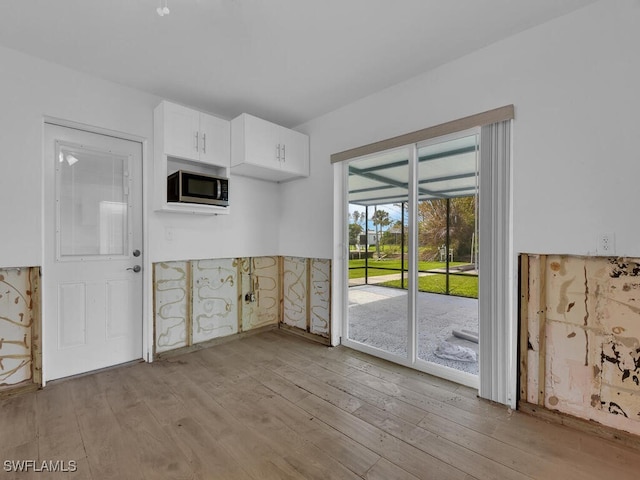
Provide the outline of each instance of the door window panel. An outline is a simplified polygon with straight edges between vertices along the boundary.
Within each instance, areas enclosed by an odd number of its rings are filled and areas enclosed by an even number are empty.
[[[123,256],[128,252],[129,223],[129,195],[128,180],[129,156],[95,151],[83,147],[59,143],[56,156],[56,190],[57,213],[56,223],[58,243],[58,258],[85,256]]]

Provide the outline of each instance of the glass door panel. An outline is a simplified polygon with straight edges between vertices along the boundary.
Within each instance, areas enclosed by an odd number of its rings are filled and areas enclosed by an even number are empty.
[[[348,315],[347,338],[351,341],[360,343],[392,355],[408,358],[408,325],[407,268],[408,264],[407,251],[408,238],[407,211],[409,176],[409,148],[401,148],[354,160],[348,165],[348,196],[349,268]]]
[[[477,168],[478,140],[477,135],[473,134],[444,141],[420,144],[418,149],[417,208],[417,235],[418,273],[416,300],[416,354],[417,360],[451,368],[474,375],[478,375],[478,301],[477,244],[477,197],[478,187]]]

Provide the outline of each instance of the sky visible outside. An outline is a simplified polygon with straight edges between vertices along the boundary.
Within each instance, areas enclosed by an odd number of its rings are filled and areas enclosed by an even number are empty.
[[[401,208],[400,204],[389,204],[385,205],[378,205],[377,208],[379,210],[384,210],[389,212],[389,217],[391,221],[389,227],[385,227],[385,230],[390,227],[397,221],[401,220]],[[362,214],[366,213],[365,212],[365,207],[360,205],[349,204],[349,214],[353,214],[354,211],[358,211]],[[368,213],[369,218],[368,223],[368,230],[375,230],[375,226],[371,220],[375,210],[373,206],[370,206]],[[353,223],[353,219],[349,217],[349,223]],[[407,223],[406,212],[405,210],[405,224]],[[360,225],[362,225],[362,221],[360,221]]]

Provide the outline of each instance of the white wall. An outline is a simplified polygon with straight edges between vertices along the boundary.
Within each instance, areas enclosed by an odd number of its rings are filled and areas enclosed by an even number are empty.
[[[153,108],[161,101],[157,97],[108,82],[0,47],[0,62],[2,69],[0,80],[0,153],[0,267],[42,265],[42,259],[42,140],[43,118],[49,116],[137,136],[147,140],[147,149],[144,167],[149,191],[151,187],[153,150]],[[232,215],[211,217],[189,216],[153,212],[149,201],[149,245],[148,258],[153,262],[161,260],[264,255],[276,255],[278,248],[278,209],[279,191],[276,184],[235,177],[230,185]],[[173,240],[167,240],[165,227],[172,228]],[[152,198],[148,190],[146,198]]]
[[[334,201],[341,188],[334,188],[334,172],[328,161],[330,154],[510,103],[516,106],[513,167],[515,252],[594,254],[598,232],[615,232],[617,254],[640,255],[639,230],[635,216],[636,180],[640,171],[637,113],[640,109],[640,62],[637,47],[640,43],[640,6],[636,0],[602,1],[582,10],[530,30],[300,126],[299,130],[311,135],[311,178],[279,185],[236,177],[231,182],[232,214],[225,217],[187,217],[149,212],[148,259],[157,260],[278,254],[331,259],[337,242],[334,238]],[[42,119],[46,115],[147,138],[146,177],[152,179],[149,162],[152,157],[152,111],[159,98],[1,48],[0,104],[3,110],[0,116],[0,267],[41,265],[42,229],[41,225]],[[171,229],[173,240],[168,240],[166,229]]]
[[[150,112],[157,98],[139,93],[43,62],[4,48],[0,48],[0,63],[2,67],[0,78],[0,206],[0,266],[42,265],[41,189],[43,156],[42,150],[43,116],[52,116],[149,138],[152,131]]]
[[[598,233],[614,232],[617,255],[640,255],[640,231],[636,211],[640,173],[640,54],[640,3],[634,0],[603,1],[500,42],[427,73],[363,99],[298,127],[311,136],[311,178],[285,185],[281,201],[282,219],[280,250],[302,256],[333,257],[335,270],[340,268],[340,234],[333,222],[334,211],[339,212],[341,188],[339,175],[334,176],[329,157],[334,153],[512,103],[516,106],[513,139],[513,238],[514,252],[595,254]],[[334,292],[340,292],[341,279],[338,274],[334,279]],[[341,305],[334,305],[334,318],[341,318]]]
[[[286,185],[282,201],[283,224],[279,249],[303,256],[330,257],[333,247],[332,229],[334,188],[330,154],[511,103],[516,107],[513,154],[514,224],[514,245],[516,252],[595,254],[598,232],[615,232],[617,254],[636,255],[640,253],[640,229],[635,214],[637,183],[640,172],[640,122],[637,117],[640,110],[640,3],[634,0],[602,1],[523,33],[302,125],[298,129],[311,135],[311,178]]]
[[[158,261],[261,256],[275,255],[278,251],[279,227],[279,184],[232,175],[230,182],[230,215],[198,216],[168,213],[154,213],[150,223],[151,255],[154,262]]]
[[[162,100],[154,96],[93,77],[0,47],[0,168],[0,267],[42,266],[43,229],[42,204],[43,200],[42,183],[53,179],[43,177],[43,119],[47,116],[135,136],[144,140],[146,149],[143,167],[147,200],[152,198],[153,158],[153,108]],[[153,330],[151,296],[151,262],[169,260],[243,256],[274,255],[278,249],[279,190],[276,184],[241,178],[233,178],[230,183],[231,215],[208,217],[159,213],[152,211],[151,201],[147,201],[148,234],[146,240],[144,312],[145,316],[145,354],[150,358]],[[47,324],[47,306],[43,305],[43,324]],[[43,288],[47,288],[47,271],[43,275]]]

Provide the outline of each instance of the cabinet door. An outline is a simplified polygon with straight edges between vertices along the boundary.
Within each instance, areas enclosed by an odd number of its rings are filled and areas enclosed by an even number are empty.
[[[193,160],[198,160],[200,139],[199,130],[200,113],[185,107],[167,102],[164,102],[164,153],[169,156]]]
[[[200,116],[200,155],[199,160],[204,163],[228,168],[230,164],[230,122],[213,116],[202,113]]]
[[[281,128],[280,135],[280,142],[284,150],[281,159],[281,166],[282,170],[299,176],[309,176],[309,140],[308,136],[299,132],[285,128]]]
[[[250,115],[245,115],[245,156],[244,161],[247,163],[278,170],[280,169],[280,162],[278,158],[279,134],[279,126]]]

